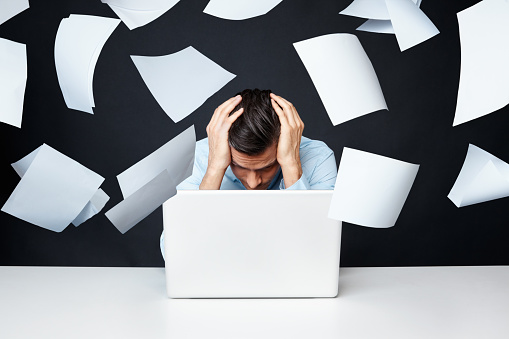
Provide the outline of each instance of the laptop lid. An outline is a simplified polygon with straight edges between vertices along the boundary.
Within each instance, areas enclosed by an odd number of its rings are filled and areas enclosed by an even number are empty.
[[[339,270],[341,231],[341,222],[327,218],[333,191],[288,191],[180,191],[163,205],[167,290],[170,298],[233,298],[278,297],[333,297],[337,295]]]

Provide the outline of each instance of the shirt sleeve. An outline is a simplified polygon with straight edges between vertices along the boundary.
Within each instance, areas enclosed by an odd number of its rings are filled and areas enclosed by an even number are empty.
[[[192,175],[183,181],[177,186],[177,190],[198,190],[206,171],[208,160],[208,144],[206,140],[202,140],[196,143],[195,153],[195,157],[193,167]]]
[[[322,146],[306,152],[305,156],[301,158],[303,174],[300,179],[291,186],[285,189],[284,179],[281,180],[280,185],[280,189],[297,190],[333,190],[334,188],[337,175],[336,162],[333,151],[328,148]]]
[[[291,190],[307,190],[312,189],[307,178],[306,177],[304,173],[303,173],[300,179],[288,188],[285,188],[284,179],[281,180],[280,185],[280,190],[286,190],[284,189]]]
[[[197,165],[196,160],[193,166],[193,170],[192,175],[183,181],[178,185],[177,186],[177,190],[198,190],[204,175],[202,174],[200,169]]]
[[[317,164],[313,173],[312,178],[310,181],[310,189],[321,190],[334,190],[337,175],[336,160],[333,152],[331,152],[325,159]]]

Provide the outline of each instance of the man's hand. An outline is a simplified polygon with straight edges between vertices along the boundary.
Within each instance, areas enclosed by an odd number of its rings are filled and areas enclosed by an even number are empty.
[[[233,123],[243,112],[243,107],[230,116],[231,111],[241,102],[242,98],[239,94],[235,97],[231,98],[218,107],[216,109],[206,129],[208,137],[209,149],[208,167],[205,175],[200,185],[200,189],[219,189],[226,170],[230,164],[231,160],[231,153],[228,141],[228,135],[230,128]]]
[[[300,118],[296,109],[290,102],[281,97],[271,93],[270,95],[273,108],[278,116],[281,124],[281,131],[278,143],[277,152],[277,160],[281,167],[286,188],[290,187],[302,177],[302,169],[300,159],[300,145],[304,124]]]

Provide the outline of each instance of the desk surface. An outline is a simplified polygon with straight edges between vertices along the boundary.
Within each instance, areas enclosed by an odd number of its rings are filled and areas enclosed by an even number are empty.
[[[174,300],[166,298],[164,268],[58,268],[36,267],[0,267],[0,338],[52,338],[95,338],[176,338],[318,338],[322,339],[335,338],[509,338],[509,266],[493,267],[431,267],[409,268],[341,268],[340,273],[340,293],[336,299],[216,299]]]

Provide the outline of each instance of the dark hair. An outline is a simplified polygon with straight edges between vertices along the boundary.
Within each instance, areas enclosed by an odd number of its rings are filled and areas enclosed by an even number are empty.
[[[229,131],[229,145],[239,152],[249,155],[257,155],[261,153],[278,141],[280,133],[280,121],[271,104],[270,90],[246,89],[239,93],[242,97],[242,101],[233,109],[230,115],[239,109],[244,107],[244,111],[232,125]]]

